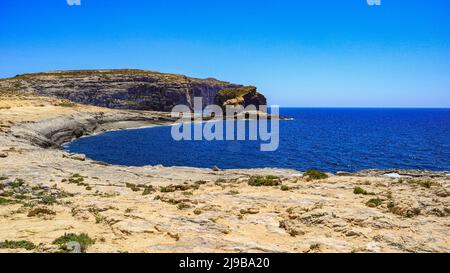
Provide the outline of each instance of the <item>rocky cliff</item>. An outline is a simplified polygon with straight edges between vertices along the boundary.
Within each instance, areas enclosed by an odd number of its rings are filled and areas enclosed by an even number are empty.
[[[136,70],[80,70],[76,71],[60,71],[18,75],[13,78],[0,80],[0,93],[17,91],[44,96],[68,99],[73,102],[118,109],[169,111],[177,104],[182,104],[193,107],[193,96],[201,96],[205,105],[212,104],[217,93],[222,89],[241,87],[239,85],[210,78],[206,79],[197,79],[175,74],[166,74],[152,71]]]
[[[228,105],[232,105],[233,106],[238,105],[242,105],[245,107],[249,105],[255,105],[257,108],[261,105],[267,105],[267,101],[264,95],[257,92],[257,88],[253,86],[246,86],[242,87],[232,88],[227,88],[222,90],[218,92],[214,99],[214,103],[224,108]]]

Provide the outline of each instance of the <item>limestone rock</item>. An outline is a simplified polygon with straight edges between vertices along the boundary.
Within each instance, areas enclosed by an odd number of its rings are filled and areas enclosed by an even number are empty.
[[[258,109],[260,105],[267,105],[267,101],[264,95],[257,92],[257,88],[253,86],[247,86],[245,87],[231,88],[220,90],[222,91],[218,92],[214,100],[214,103],[224,108],[229,105],[233,106],[240,105],[245,107],[249,105],[255,105]]]
[[[239,85],[221,81],[212,78],[204,79],[189,78],[183,75],[168,74],[152,71],[123,69],[119,70],[93,70],[59,71],[19,75],[13,78],[0,81],[0,91],[14,88],[31,94],[66,99],[78,103],[118,109],[165,111],[171,111],[174,105],[182,104],[193,107],[193,97],[202,97],[204,106],[213,103],[216,94],[222,89],[240,87]],[[72,103],[64,103],[64,106],[73,107]]]

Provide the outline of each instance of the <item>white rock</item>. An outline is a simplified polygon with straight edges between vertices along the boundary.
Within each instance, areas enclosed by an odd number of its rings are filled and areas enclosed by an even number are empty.
[[[397,173],[387,173],[389,174],[384,174],[385,177],[394,178],[400,178],[405,177]]]

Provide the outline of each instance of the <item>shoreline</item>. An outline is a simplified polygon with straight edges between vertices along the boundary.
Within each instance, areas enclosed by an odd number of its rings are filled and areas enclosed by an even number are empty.
[[[405,178],[426,176],[437,177],[450,177],[450,170],[441,171],[426,169],[402,169],[394,168],[382,169],[372,168],[370,169],[364,169],[353,171],[343,171],[329,172],[329,174],[344,176],[355,175],[353,176],[375,175],[379,176],[386,175],[393,174],[393,176],[398,175],[397,179],[403,177]],[[72,142],[80,138],[94,137],[106,133],[111,132],[132,130],[149,129],[157,127],[169,127],[181,124],[176,122],[170,122],[166,123],[160,124],[154,123],[154,124],[135,127],[131,126],[123,126],[120,128],[96,131],[90,134],[86,134],[82,136],[60,144],[61,148],[66,151],[64,146],[66,146]],[[151,165],[140,165],[136,166],[132,165],[117,165],[115,166],[132,167],[140,167],[153,166]],[[205,169],[200,167],[184,166],[163,166],[166,167],[179,167],[196,168]],[[211,120],[200,121],[200,123],[217,122],[222,120]],[[286,168],[263,167],[263,169],[284,169]],[[237,168],[227,168],[223,170],[241,170]],[[291,169],[300,172],[305,172],[306,170]],[[195,121],[193,122],[185,122],[189,124],[199,123]],[[290,121],[294,119],[284,119],[282,120]],[[254,168],[243,168],[249,170]],[[104,162],[107,164],[116,165],[110,163]],[[98,161],[95,158],[91,160]],[[260,167],[255,169],[261,169]]]

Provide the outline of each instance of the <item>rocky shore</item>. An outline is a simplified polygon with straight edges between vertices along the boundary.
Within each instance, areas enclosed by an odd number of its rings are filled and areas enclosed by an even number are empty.
[[[173,123],[168,113],[118,110],[69,103],[61,99],[30,96],[6,96],[0,98],[0,252],[58,252],[63,251],[116,252],[450,252],[450,174],[424,171],[386,170],[372,170],[355,173],[324,174],[319,172],[304,173],[285,169],[214,170],[182,167],[148,166],[144,167],[114,166],[92,160],[82,155],[68,154],[60,148],[61,144],[79,136],[109,130]],[[72,248],[70,240],[81,243],[81,249]]]

